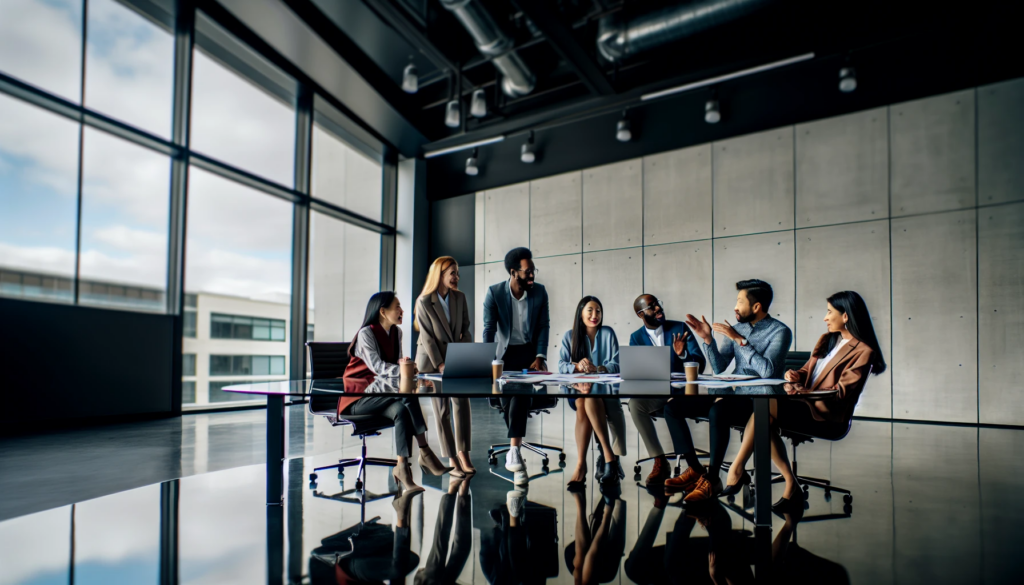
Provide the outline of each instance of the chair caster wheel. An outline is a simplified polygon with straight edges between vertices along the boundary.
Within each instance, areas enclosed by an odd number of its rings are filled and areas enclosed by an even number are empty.
[[[547,467],[549,464],[549,460],[548,458],[544,458],[542,461],[542,465],[543,467]]]
[[[566,466],[566,462],[564,461],[560,461],[558,465],[560,469],[561,467],[563,470]]]
[[[550,471],[549,472],[549,467],[545,465],[545,466],[542,467],[542,471],[543,475],[548,475]]]
[[[317,483],[314,481],[310,481],[308,487],[311,490],[315,490],[317,487]]]
[[[640,465],[636,465],[634,468],[634,473],[639,474],[641,473],[641,467]]]
[[[826,502],[831,502],[832,496],[831,492],[827,491],[824,494],[824,498]]]
[[[564,461],[566,460],[566,456],[564,452],[563,453],[559,453],[559,461],[565,462]]]
[[[490,457],[488,461],[489,465],[493,466],[497,465],[497,460],[494,456]]]
[[[309,473],[309,478],[310,482],[314,482],[316,481],[318,476],[317,475],[316,473],[311,473],[310,475]]]
[[[852,504],[853,499],[852,495],[848,494],[847,494],[843,496],[843,500],[845,504],[850,505],[848,504]]]
[[[848,515],[852,514],[852,507],[850,504],[846,504],[843,508],[843,513]]]
[[[633,476],[633,480],[638,482],[642,480],[641,474],[637,473]]]
[[[340,480],[344,480],[345,475],[341,472],[340,471],[337,475],[337,478]]]
[[[363,487],[363,483],[361,480],[357,480],[355,484],[355,490],[358,491],[362,491],[364,486]]]

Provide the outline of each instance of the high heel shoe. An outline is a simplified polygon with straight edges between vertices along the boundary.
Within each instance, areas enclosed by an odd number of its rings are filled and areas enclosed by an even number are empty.
[[[725,486],[720,495],[725,496],[735,495],[739,493],[745,485],[750,484],[751,478],[748,472],[745,469],[739,480],[736,484],[730,484]]]
[[[410,507],[413,498],[423,492],[423,487],[418,490],[407,490],[400,496],[394,498],[393,502],[393,506],[400,518],[409,518]]]
[[[450,472],[454,469],[453,468],[444,466],[431,449],[429,445],[420,447],[419,465],[425,473],[429,473],[436,476],[440,476]]]
[[[472,463],[467,452],[464,458],[461,452],[457,454],[457,458],[465,474],[469,475],[473,475],[477,472]]]
[[[793,495],[789,498],[783,497],[771,506],[773,512],[778,515],[789,514],[793,516],[803,516],[805,498],[803,492],[798,488],[794,490]]]
[[[621,468],[618,461],[618,457],[614,460],[605,462],[601,471],[601,477],[600,481],[603,483],[617,484],[621,478],[619,472]]]
[[[414,483],[412,476],[411,465],[407,463],[403,465],[397,465],[394,469],[392,474],[395,481],[404,491],[410,493],[415,492],[424,491],[424,488]]]

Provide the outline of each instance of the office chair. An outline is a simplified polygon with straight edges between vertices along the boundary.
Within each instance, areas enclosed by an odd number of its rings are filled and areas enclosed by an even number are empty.
[[[357,478],[354,492],[362,492],[365,484],[365,467],[370,466],[396,467],[398,460],[372,457],[367,456],[366,437],[379,435],[381,430],[393,427],[393,420],[377,415],[337,415],[338,394],[332,393],[317,394],[314,389],[309,398],[308,407],[311,414],[325,417],[332,426],[352,426],[352,436],[358,436],[361,440],[361,452],[359,457],[342,459],[336,464],[316,468],[309,476],[311,489],[315,489],[319,471],[330,469],[338,469],[338,480],[343,480],[345,467],[358,466]],[[350,344],[346,342],[307,342],[311,376],[313,380],[342,377],[348,362],[348,348]],[[372,494],[368,502],[385,497],[391,494],[377,496]],[[350,503],[357,503],[356,501],[341,499]]]
[[[543,469],[546,473],[549,463],[549,457],[547,451],[557,452],[559,459],[559,467],[565,467],[566,456],[562,448],[541,444],[528,443],[524,438],[519,448],[528,450],[543,457],[542,464]],[[538,404],[537,398],[545,395],[534,395],[535,403],[528,416],[530,418],[541,413],[550,414],[549,409],[557,406],[559,398],[549,397]],[[510,443],[492,444],[488,450],[489,465],[497,465],[497,456],[507,452],[511,447]],[[488,397],[489,406],[503,413],[505,413],[499,397]]]

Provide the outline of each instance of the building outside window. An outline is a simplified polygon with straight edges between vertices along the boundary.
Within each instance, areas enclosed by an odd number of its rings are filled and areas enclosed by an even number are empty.
[[[280,376],[285,375],[285,356],[252,356],[210,355],[210,376],[222,376],[226,375],[233,376],[244,375],[267,376],[271,375]]]
[[[212,314],[211,319],[211,337],[217,339],[244,339],[274,341],[284,341],[286,324],[285,320],[266,319],[218,314]]]

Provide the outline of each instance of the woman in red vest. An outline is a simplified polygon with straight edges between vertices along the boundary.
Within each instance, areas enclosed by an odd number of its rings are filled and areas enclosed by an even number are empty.
[[[401,364],[412,361],[402,356],[402,332],[400,327],[404,312],[394,292],[383,291],[371,295],[362,325],[349,347],[349,362],[344,375],[344,379],[371,378],[398,378]],[[426,438],[427,427],[417,397],[371,396],[357,394],[339,398],[338,414],[359,415],[379,415],[393,420],[398,464],[393,473],[394,478],[407,490],[420,491],[424,489],[414,483],[409,460],[414,436],[420,448],[419,461],[423,471],[438,476],[451,471],[452,467],[445,467],[431,450]]]

